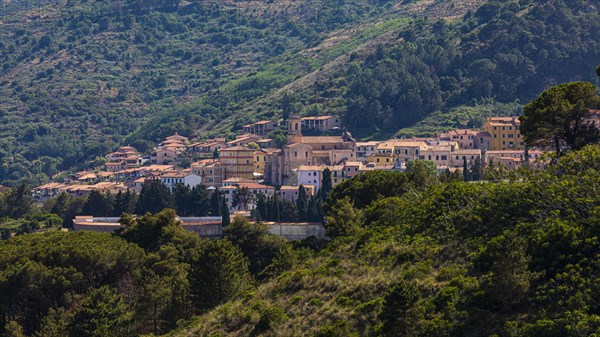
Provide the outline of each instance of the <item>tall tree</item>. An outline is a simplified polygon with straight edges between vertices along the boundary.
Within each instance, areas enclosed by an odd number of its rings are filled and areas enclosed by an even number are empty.
[[[115,198],[114,208],[113,215],[116,216],[120,216],[124,213],[130,214],[135,212],[137,201],[137,193],[129,189],[125,192],[119,191]]]
[[[321,200],[327,200],[327,198],[331,192],[333,188],[332,183],[331,170],[330,172],[329,168],[325,168],[323,172],[323,174],[320,192],[321,196]]]
[[[240,187],[238,186],[234,192],[233,197],[232,204],[233,202],[233,207],[239,207],[243,209],[243,210],[247,210],[248,208],[249,203],[252,202],[253,196],[251,191],[246,187]]]
[[[523,114],[520,118],[521,124],[521,132],[527,145],[543,145],[552,144],[557,154],[561,155],[563,142],[568,149],[579,149],[587,144],[597,142],[599,138],[599,131],[591,109],[598,107],[600,101],[596,86],[588,82],[573,82],[563,84],[550,88],[524,107]]]
[[[178,184],[174,186],[172,191],[175,204],[175,208],[178,215],[185,216],[189,216],[193,214],[192,205],[192,201],[191,190],[189,186],[182,184]]]
[[[165,243],[165,234],[172,228],[181,228],[181,224],[177,219],[175,215],[175,211],[171,209],[167,209],[154,215],[150,214],[146,214],[135,219],[129,215],[122,216],[120,222],[125,227],[117,233],[122,237],[128,241],[134,243],[148,251],[157,251],[161,245]]]
[[[222,197],[221,200],[221,208],[220,206],[222,217],[222,224],[224,227],[229,225],[231,221],[230,218],[230,214],[229,209],[227,203],[227,201],[225,197]]]
[[[210,201],[210,197],[208,191],[204,185],[197,185],[192,188],[190,192],[190,197],[191,199],[189,203],[190,210],[190,215],[195,216],[203,216],[207,215],[210,211],[211,207]]]
[[[298,193],[298,197],[296,201],[297,208],[298,214],[298,221],[303,222],[307,220],[308,202],[308,198],[306,190],[304,186],[300,185]]]
[[[227,240],[204,240],[201,245],[191,264],[190,275],[191,288],[194,305],[200,310],[207,310],[236,296],[246,289],[251,283],[251,278],[248,269],[248,260],[237,247]]]
[[[155,214],[165,209],[174,207],[174,201],[173,196],[167,187],[159,180],[154,180],[149,183],[143,185],[138,199],[138,203],[136,208],[136,212],[141,215],[148,212],[154,214]]]
[[[90,193],[83,209],[84,214],[88,215],[97,216],[108,216],[113,215],[114,201],[111,195],[109,195],[109,192],[103,193],[94,189]]]
[[[74,336],[97,337],[111,336],[120,337],[127,337],[132,335],[133,313],[117,292],[107,286],[103,286],[99,288],[91,290],[73,316],[69,329],[70,335]]]
[[[7,212],[9,216],[16,218],[23,216],[30,213],[32,208],[33,202],[31,191],[27,185],[23,182],[15,189],[11,189],[8,194],[6,198],[6,202]]]

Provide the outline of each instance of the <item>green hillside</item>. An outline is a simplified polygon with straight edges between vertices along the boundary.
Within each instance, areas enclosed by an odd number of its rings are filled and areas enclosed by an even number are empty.
[[[89,336],[119,337],[161,335],[172,337],[213,336],[301,336],[324,337],[364,336],[385,337],[405,336],[526,337],[568,337],[597,336],[600,331],[600,254],[599,227],[600,147],[592,144],[577,152],[570,152],[553,161],[547,169],[523,169],[509,173],[491,169],[483,182],[463,182],[460,176],[435,175],[426,164],[417,161],[408,172],[371,171],[336,185],[324,206],[328,222],[324,225],[332,241],[318,242],[315,238],[296,243],[268,233],[266,225],[248,223],[243,216],[232,220],[223,239],[204,240],[181,226],[172,209],[139,217],[121,216],[126,228],[115,234],[80,231],[65,232],[41,227],[61,219],[56,215],[43,214],[69,212],[76,200],[55,200],[41,209],[34,207],[26,190],[0,194],[1,209],[25,221],[22,234],[0,241],[0,336],[70,337]]]
[[[593,1],[401,1],[394,0],[284,1],[108,1],[91,0],[3,1],[0,6],[0,137],[0,181],[11,186],[17,181],[40,182],[61,170],[98,165],[94,159],[121,144],[131,144],[146,152],[158,139],[172,133],[201,137],[230,134],[246,123],[265,117],[281,118],[291,113],[312,114],[339,113],[350,130],[361,138],[387,138],[403,128],[402,134],[425,134],[456,126],[457,114],[473,107],[480,112],[461,124],[477,125],[490,109],[512,114],[548,85],[579,79],[594,80],[593,70],[600,57],[598,40],[594,35],[600,21]],[[434,114],[437,128],[424,120]]]

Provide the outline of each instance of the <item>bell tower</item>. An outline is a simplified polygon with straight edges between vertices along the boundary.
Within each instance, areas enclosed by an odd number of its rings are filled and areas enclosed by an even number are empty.
[[[301,117],[297,116],[292,116],[288,119],[287,123],[288,131],[288,144],[297,143],[301,143],[302,141],[302,133],[301,131],[302,121]]]

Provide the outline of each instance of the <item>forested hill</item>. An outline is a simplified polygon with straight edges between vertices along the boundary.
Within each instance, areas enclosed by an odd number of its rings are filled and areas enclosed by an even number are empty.
[[[523,103],[551,84],[580,79],[593,80],[593,70],[600,57],[599,41],[593,34],[599,30],[600,20],[595,1],[425,1],[373,0],[229,1],[39,0],[0,1],[0,180],[6,184],[23,179],[36,183],[63,169],[81,166],[120,144],[129,143],[144,151],[162,136],[175,132],[189,136],[231,133],[250,120],[294,113],[339,113],[352,131],[362,137],[387,136],[434,115],[440,127],[451,127],[458,122],[476,124],[484,109],[477,108],[464,119],[463,106]]]

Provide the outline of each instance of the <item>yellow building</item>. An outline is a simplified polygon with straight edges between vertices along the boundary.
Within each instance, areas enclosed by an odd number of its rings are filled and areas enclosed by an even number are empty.
[[[236,146],[219,150],[219,159],[224,171],[224,178],[226,179],[234,177],[252,179],[254,178],[254,154],[255,150],[249,148]]]
[[[491,150],[497,151],[498,150],[525,150],[525,145],[520,130],[520,122],[516,116],[508,117],[490,117],[487,118],[483,129],[491,135]]]

